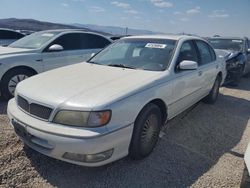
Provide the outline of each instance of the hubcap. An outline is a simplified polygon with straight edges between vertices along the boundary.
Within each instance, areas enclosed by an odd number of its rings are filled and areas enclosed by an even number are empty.
[[[155,114],[151,114],[146,121],[143,128],[141,138],[141,144],[143,151],[147,152],[146,153],[151,151],[155,144],[158,138],[158,120],[156,115]]]
[[[18,83],[26,79],[27,78],[29,77],[26,75],[17,75],[13,77],[12,77],[9,82],[8,87],[9,92],[13,95],[14,95],[15,89]]]

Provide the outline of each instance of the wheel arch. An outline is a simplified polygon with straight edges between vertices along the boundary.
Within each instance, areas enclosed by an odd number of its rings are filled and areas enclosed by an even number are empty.
[[[17,66],[13,67],[9,69],[5,72],[1,78],[1,82],[4,77],[5,76],[10,72],[14,70],[20,69],[27,70],[33,73],[33,75],[38,74],[38,72],[34,69],[28,66]]]
[[[223,75],[222,71],[219,71],[217,75],[220,79],[221,82],[223,79]]]
[[[168,113],[168,109],[166,104],[162,99],[158,98],[157,98],[155,99],[154,99],[145,104],[138,114],[137,117],[138,117],[143,110],[147,105],[151,103],[152,104],[154,104],[159,107],[160,110],[162,115],[162,121],[163,119],[162,125],[164,125],[165,121],[166,123]]]

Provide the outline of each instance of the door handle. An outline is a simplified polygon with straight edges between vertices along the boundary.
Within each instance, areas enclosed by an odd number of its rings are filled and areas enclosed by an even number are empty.
[[[201,71],[199,71],[198,74],[200,76],[204,73]]]
[[[220,68],[219,67],[219,65],[216,65],[216,69]]]

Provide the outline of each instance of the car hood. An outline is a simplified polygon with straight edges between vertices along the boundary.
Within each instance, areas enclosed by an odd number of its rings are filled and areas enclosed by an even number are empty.
[[[217,49],[215,50],[219,55],[219,56],[223,57],[227,60],[231,59],[237,56],[241,53],[240,51],[226,50],[221,50]]]
[[[32,49],[19,48],[5,47],[0,47],[0,55],[8,55],[15,54],[24,53],[36,51]]]
[[[87,110],[95,109],[99,107],[101,108],[115,101],[135,93],[148,87],[153,84],[154,85],[163,76],[163,72],[150,71],[127,69],[122,68],[98,65],[87,63],[81,63],[61,68],[46,72],[28,79],[17,85],[17,94],[32,100],[52,106],[56,108],[61,106],[78,109],[89,109]]]

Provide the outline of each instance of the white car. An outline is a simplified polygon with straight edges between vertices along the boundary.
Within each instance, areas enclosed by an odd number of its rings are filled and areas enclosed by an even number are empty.
[[[60,67],[85,61],[90,58],[92,53],[96,53],[113,41],[101,35],[93,33],[80,31],[81,30],[51,30],[49,31],[43,31],[34,33],[19,40],[6,47],[0,47],[0,74],[1,94],[4,98],[8,99],[13,97],[16,85],[21,81],[36,74],[56,68]]]
[[[129,154],[133,159],[140,159],[149,155],[157,143],[159,132],[166,121],[174,117],[205,97],[206,102],[212,103],[216,101],[219,92],[219,88],[225,77],[222,66],[213,49],[206,41],[198,37],[186,36],[155,36],[137,36],[123,38],[112,44],[93,57],[88,62],[61,68],[32,77],[18,84],[14,98],[8,102],[8,117],[17,134],[28,146],[48,156],[75,164],[86,166],[100,166],[122,158]]]

